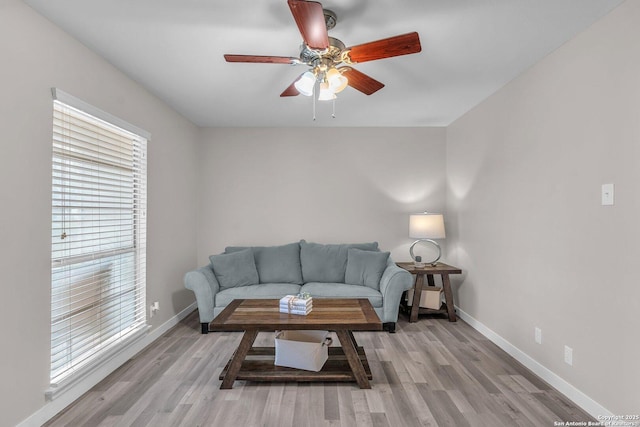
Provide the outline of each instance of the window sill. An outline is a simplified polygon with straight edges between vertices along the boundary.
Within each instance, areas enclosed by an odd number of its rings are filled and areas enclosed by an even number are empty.
[[[45,397],[46,401],[52,401],[78,388],[83,390],[79,394],[86,392],[84,384],[87,379],[95,375],[101,375],[104,377],[128,360],[143,348],[136,346],[146,337],[151,325],[145,325],[137,331],[133,333],[118,345],[106,352],[92,363],[66,378],[62,381],[51,385],[45,392]],[[96,382],[90,382],[92,385]]]

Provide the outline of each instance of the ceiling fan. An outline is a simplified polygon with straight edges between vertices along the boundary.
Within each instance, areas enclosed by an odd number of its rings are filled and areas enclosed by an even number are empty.
[[[328,35],[328,31],[334,27],[337,21],[336,13],[322,7],[321,3],[315,1],[295,0],[288,0],[288,4],[303,39],[299,58],[292,57],[226,54],[224,56],[227,62],[307,65],[310,69],[302,74],[287,88],[281,93],[281,97],[302,95],[313,96],[317,82],[319,82],[319,100],[328,100],[336,98],[335,94],[343,90],[347,85],[369,96],[382,88],[384,84],[351,67],[352,64],[421,52],[420,40],[417,32],[409,33],[358,45],[346,48],[343,42]]]

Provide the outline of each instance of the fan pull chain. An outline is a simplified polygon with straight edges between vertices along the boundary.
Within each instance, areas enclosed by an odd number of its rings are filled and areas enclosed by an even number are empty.
[[[335,106],[336,102],[335,101],[335,97],[332,101],[332,106],[333,108],[331,117],[334,119],[336,118],[335,113]]]
[[[315,84],[314,84],[312,96],[313,102],[313,121],[316,121],[316,109]]]

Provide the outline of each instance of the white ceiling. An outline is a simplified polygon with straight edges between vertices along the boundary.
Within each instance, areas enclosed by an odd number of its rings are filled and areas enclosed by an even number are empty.
[[[198,0],[23,0],[28,4],[159,97],[197,125],[215,127],[277,126],[446,126],[546,55],[617,6],[622,0],[325,0],[322,5],[338,14],[338,24],[329,34],[350,46],[415,31],[420,34],[422,53],[357,64],[355,68],[384,83],[384,88],[369,97],[349,87],[337,96],[335,119],[331,118],[331,102],[316,102],[317,120],[312,122],[312,99],[302,96],[283,98],[278,96],[304,70],[304,66],[226,63],[223,53],[289,56],[298,56],[301,37],[285,0],[236,1]]]

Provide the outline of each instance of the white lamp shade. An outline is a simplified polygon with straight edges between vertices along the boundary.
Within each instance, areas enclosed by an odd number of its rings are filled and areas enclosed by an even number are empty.
[[[419,239],[441,239],[445,238],[445,228],[442,214],[433,214],[424,213],[420,214],[410,214],[409,233],[409,237]]]
[[[314,74],[308,71],[307,70],[294,84],[295,88],[297,89],[299,93],[305,96],[312,96],[314,87],[316,80],[316,78]]]
[[[333,68],[327,72],[327,80],[329,84],[329,89],[334,93],[338,93],[345,89],[348,83],[348,79],[341,74],[337,69]]]
[[[331,100],[336,98],[336,95],[330,90],[329,85],[328,83],[324,82],[320,83],[320,88],[318,100],[322,101]]]

